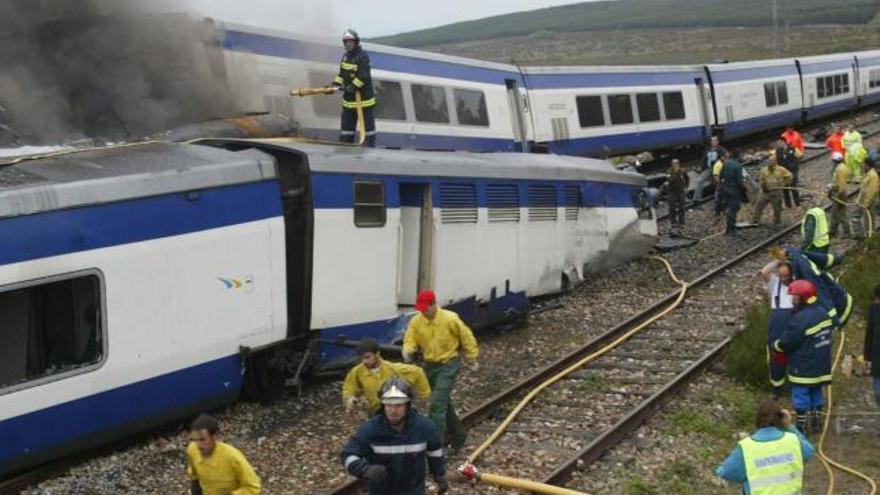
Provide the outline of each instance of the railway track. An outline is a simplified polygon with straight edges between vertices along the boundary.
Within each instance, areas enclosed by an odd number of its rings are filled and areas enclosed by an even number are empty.
[[[725,304],[742,296],[735,293],[742,285],[728,281],[739,278],[754,284],[754,273],[765,260],[760,256],[768,247],[792,236],[801,225],[789,210],[789,227],[768,235],[766,229],[749,229],[724,243],[729,249],[725,252],[710,248],[682,250],[671,254],[683,268],[678,275],[688,281],[688,295],[681,306],[613,349],[554,385],[528,405],[497,442],[475,463],[482,471],[515,476],[561,486],[573,469],[591,464],[641,425],[668,400],[716,360],[735,336],[737,320],[731,318],[721,322],[709,317],[733,310]],[[595,353],[647,321],[674,302],[681,291],[673,290],[596,338],[468,411],[461,419],[473,437],[483,439],[494,431],[517,402],[529,391],[585,357]],[[828,180],[828,170],[819,165],[802,169],[802,183],[821,191]],[[331,489],[332,494],[359,494],[360,483],[355,479]],[[880,118],[865,124],[864,138],[880,135]],[[825,151],[812,150],[801,163],[815,162],[829,154]],[[450,458],[449,465],[453,467],[465,459]],[[680,263],[686,255],[690,263]],[[515,473],[510,473],[510,466],[516,466]]]

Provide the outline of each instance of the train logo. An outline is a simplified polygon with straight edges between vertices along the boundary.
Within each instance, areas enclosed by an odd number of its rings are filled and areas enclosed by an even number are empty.
[[[228,290],[240,290],[246,293],[252,293],[254,290],[254,278],[251,274],[247,276],[238,278],[226,277],[218,277],[217,280]]]

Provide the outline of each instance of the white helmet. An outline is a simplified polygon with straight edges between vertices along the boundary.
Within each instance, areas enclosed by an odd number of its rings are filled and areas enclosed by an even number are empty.
[[[386,381],[382,386],[379,393],[379,397],[382,404],[406,404],[410,402],[411,398],[411,388],[407,382],[400,378],[395,377]]]
[[[342,40],[344,41],[349,40],[353,40],[357,43],[359,43],[359,37],[358,33],[354,30],[349,28],[345,30],[342,36]]]
[[[842,153],[836,151],[831,154],[831,160],[836,163],[838,163],[844,161],[844,157]]]

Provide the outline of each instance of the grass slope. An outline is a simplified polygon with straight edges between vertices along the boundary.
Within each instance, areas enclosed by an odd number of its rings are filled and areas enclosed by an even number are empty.
[[[407,47],[418,47],[451,43],[530,35],[543,36],[556,33],[629,29],[662,29],[747,26],[752,27],[772,25],[770,2],[766,0],[615,0],[609,1],[587,2],[496,16],[394,35],[371,40],[379,43]],[[848,0],[837,2],[825,0],[777,0],[778,25],[837,24],[866,24],[880,9],[880,0]]]

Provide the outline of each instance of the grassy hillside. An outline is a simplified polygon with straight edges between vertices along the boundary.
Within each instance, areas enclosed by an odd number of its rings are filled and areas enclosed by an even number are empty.
[[[794,26],[779,29],[776,33],[768,27],[738,28],[638,29],[634,30],[594,31],[549,34],[447,44],[420,48],[436,52],[504,63],[514,62],[523,65],[626,65],[699,64],[720,60],[751,60],[864,50],[880,48],[880,25],[813,26]]]
[[[519,36],[552,36],[559,33],[618,30],[723,27],[756,27],[773,25],[769,0],[617,0],[581,3],[503,15],[378,38],[370,41],[404,47],[415,47]],[[880,9],[880,0],[777,0],[778,24],[794,26],[813,24],[864,24],[870,21]]]

